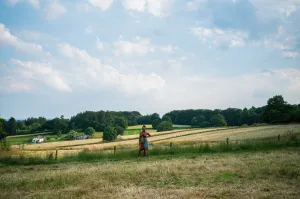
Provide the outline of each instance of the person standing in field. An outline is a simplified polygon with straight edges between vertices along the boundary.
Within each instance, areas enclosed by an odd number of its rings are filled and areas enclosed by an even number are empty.
[[[149,144],[148,146],[148,141],[147,137],[148,137],[152,136],[147,132],[146,131],[146,127],[147,126],[143,125],[142,130],[139,137],[139,155],[138,155],[140,158],[141,151],[144,151],[144,158],[145,156],[148,157],[148,150]]]

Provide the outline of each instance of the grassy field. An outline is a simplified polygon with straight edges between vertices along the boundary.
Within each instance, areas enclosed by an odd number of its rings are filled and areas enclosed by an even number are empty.
[[[182,156],[162,156],[145,159],[83,163],[76,163],[45,165],[23,166],[0,166],[0,198],[131,198],[238,198],[263,198],[299,198],[300,192],[300,154],[299,149],[289,148],[272,151],[233,153],[221,153],[201,155],[189,154]]]

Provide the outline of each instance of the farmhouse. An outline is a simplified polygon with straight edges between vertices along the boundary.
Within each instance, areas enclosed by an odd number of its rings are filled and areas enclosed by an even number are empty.
[[[41,137],[42,136],[38,136],[32,139],[32,143],[40,143],[45,141],[45,138]]]

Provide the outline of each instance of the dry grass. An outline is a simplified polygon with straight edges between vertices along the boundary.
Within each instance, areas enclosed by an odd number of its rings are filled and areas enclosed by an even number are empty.
[[[136,125],[134,126],[128,126],[127,130],[128,129],[142,129],[142,126],[144,125]],[[145,124],[146,128],[148,129],[152,129],[152,124]]]
[[[160,136],[154,136],[149,138],[149,142],[156,141],[164,139],[168,139],[173,137],[180,136],[192,133],[199,133],[207,131],[211,131],[221,129],[223,128],[211,128],[207,129],[200,129],[185,131],[187,130],[181,131],[180,130],[176,132],[172,131],[173,132],[164,132],[164,134],[160,135],[159,134],[161,133],[154,134]],[[132,145],[134,144],[138,146],[138,139],[133,139],[135,140],[130,140],[114,142],[98,144],[91,144],[89,145],[75,146],[71,148],[83,148],[91,150],[96,150],[101,149],[112,148],[113,146]]]
[[[299,198],[300,192],[300,154],[298,150],[289,149],[270,152],[232,154],[221,154],[197,156],[191,156],[182,158],[170,159],[155,159],[151,158],[147,160],[113,162],[107,162],[87,164],[68,164],[14,167],[0,168],[0,198],[117,198],[205,198],[279,198]]]
[[[175,138],[170,139],[166,140],[167,142],[186,141],[222,141],[226,140],[227,136],[230,140],[237,140],[254,138],[258,138],[276,136],[279,134],[283,134],[284,133],[288,130],[298,130],[300,127],[299,123],[298,125],[289,125],[271,126],[257,127],[253,127],[238,129],[230,129],[226,130],[203,133],[195,135],[192,135]]]

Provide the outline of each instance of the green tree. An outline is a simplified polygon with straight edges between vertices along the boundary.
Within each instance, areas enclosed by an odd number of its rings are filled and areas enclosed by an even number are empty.
[[[116,117],[114,120],[114,124],[118,126],[124,128],[122,129],[126,129],[128,126],[128,121],[123,117]]]
[[[75,131],[73,130],[69,132],[64,138],[66,140],[75,140],[78,135],[79,134]]]
[[[200,126],[202,128],[210,127],[211,125],[209,122],[205,121],[201,123]]]
[[[171,122],[167,121],[162,121],[157,127],[157,131],[159,132],[172,130],[173,128],[173,126]]]
[[[27,128],[27,126],[26,126],[24,121],[19,121],[18,123],[17,121],[17,126],[18,130],[26,130]]]
[[[162,121],[167,121],[172,123],[172,119],[168,116],[163,116]]]
[[[0,118],[0,140],[4,140],[6,137],[6,133],[4,132],[4,128],[5,122],[4,124],[5,121],[4,120]]]
[[[113,126],[109,125],[107,125],[104,130],[103,135],[103,140],[108,141],[112,141],[116,139],[117,138],[117,134],[116,130]]]
[[[30,128],[30,132],[36,132],[40,130],[41,130],[41,125],[38,123],[34,123],[29,126]]]
[[[153,113],[151,116],[151,120],[152,122],[156,120],[160,120],[160,117],[158,113]]]
[[[217,127],[223,126],[227,126],[227,123],[223,115],[219,114],[214,115],[211,119],[211,125]]]
[[[198,127],[199,125],[199,123],[197,117],[193,117],[192,121],[191,122],[191,127],[194,128]]]
[[[7,128],[6,126],[7,134],[10,135],[16,135],[17,131],[17,123],[15,119],[16,118],[11,117],[7,123]]]
[[[124,128],[120,127],[121,126],[116,126],[115,129],[117,133],[117,135],[124,135]]]
[[[95,129],[93,127],[89,127],[85,129],[84,133],[89,136],[93,136],[95,133]]]
[[[152,122],[152,127],[153,129],[157,129],[157,127],[161,122],[161,120],[159,119],[157,119]]]

